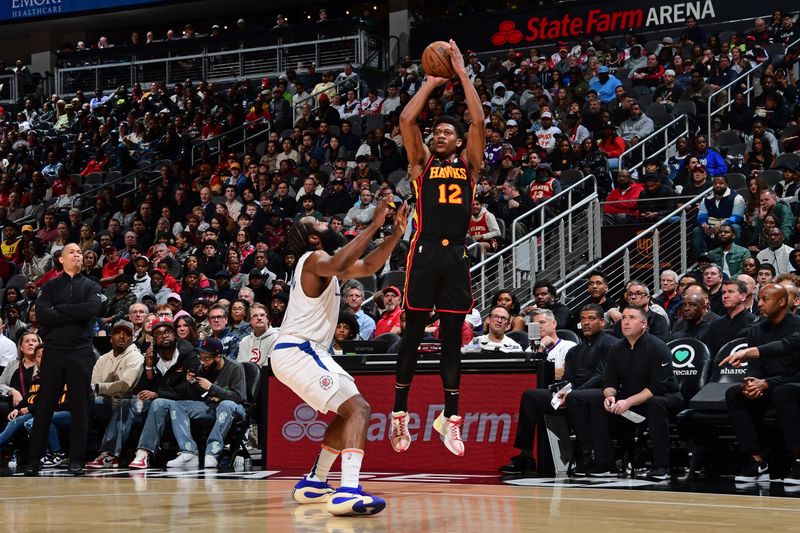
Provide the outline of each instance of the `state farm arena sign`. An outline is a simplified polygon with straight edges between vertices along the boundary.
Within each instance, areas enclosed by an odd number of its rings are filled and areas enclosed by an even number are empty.
[[[419,57],[425,46],[432,41],[452,38],[456,40],[462,50],[487,51],[496,48],[521,47],[550,44],[560,40],[570,41],[581,35],[606,34],[620,34],[632,29],[637,32],[658,31],[684,28],[687,15],[694,15],[701,24],[751,18],[770,14],[773,9],[786,9],[785,1],[767,0],[760,2],[748,2],[741,0],[702,0],[687,2],[657,2],[652,0],[634,3],[625,1],[589,2],[571,2],[539,10],[461,16],[455,19],[441,19],[418,23],[412,32],[411,39],[412,54]]]

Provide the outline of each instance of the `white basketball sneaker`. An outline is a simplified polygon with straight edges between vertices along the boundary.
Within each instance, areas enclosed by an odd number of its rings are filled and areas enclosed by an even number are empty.
[[[442,435],[444,443],[448,450],[458,456],[464,456],[465,452],[465,447],[461,437],[460,428],[463,422],[462,417],[454,415],[446,419],[442,411],[433,424],[434,429]]]
[[[390,442],[393,448],[396,452],[404,452],[410,447],[411,441],[411,437],[407,426],[408,424],[409,417],[408,413],[404,411],[396,412],[391,413],[392,418]]]

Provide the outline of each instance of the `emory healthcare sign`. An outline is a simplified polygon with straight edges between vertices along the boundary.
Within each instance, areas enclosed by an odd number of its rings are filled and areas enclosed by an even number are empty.
[[[0,21],[20,20],[55,17],[66,15],[74,15],[84,11],[97,11],[121,7],[155,3],[164,0],[0,0]]]
[[[611,0],[600,2],[578,2],[561,4],[528,12],[485,13],[461,16],[454,19],[440,19],[421,22],[416,25],[411,36],[412,53],[418,58],[425,46],[432,41],[452,38],[459,42],[462,49],[485,51],[495,48],[535,46],[541,44],[552,44],[560,40],[571,40],[581,35],[606,34],[620,34],[632,29],[637,32],[658,31],[684,28],[687,15],[694,15],[701,24],[751,18],[771,13],[775,9],[786,8],[783,0],[766,0],[758,3],[738,0],[702,0],[675,2],[662,2],[655,0],[645,0],[634,5],[625,0]]]

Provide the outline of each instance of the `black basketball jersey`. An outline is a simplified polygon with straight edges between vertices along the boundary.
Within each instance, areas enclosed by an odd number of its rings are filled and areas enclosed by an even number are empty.
[[[431,156],[424,170],[413,183],[416,200],[414,216],[417,234],[421,236],[447,240],[454,244],[463,244],[469,228],[474,185],[467,163],[461,156],[457,155],[450,161],[441,161]]]

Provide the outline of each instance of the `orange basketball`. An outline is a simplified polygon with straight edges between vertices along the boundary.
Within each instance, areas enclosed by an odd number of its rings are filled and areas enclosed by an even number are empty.
[[[426,74],[437,77],[449,78],[454,76],[455,74],[450,57],[450,49],[449,44],[443,41],[437,41],[428,45],[425,49],[422,55],[422,62],[423,68]]]

